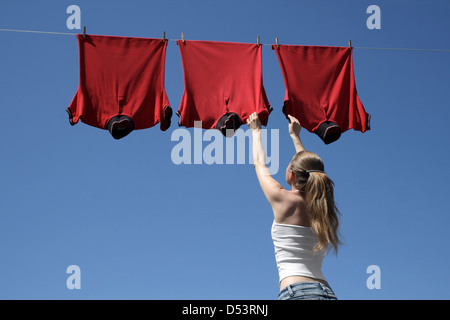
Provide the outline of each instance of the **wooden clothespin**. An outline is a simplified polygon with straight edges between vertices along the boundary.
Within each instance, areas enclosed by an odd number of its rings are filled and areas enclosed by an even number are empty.
[[[276,45],[278,49],[279,47],[279,41],[277,36],[276,38]]]
[[[260,36],[257,36],[257,46],[260,46]]]
[[[181,33],[182,42],[185,43],[184,36],[184,35],[185,34]]]
[[[351,40],[347,41],[349,42],[349,48],[352,49]]]
[[[86,34],[86,26],[84,26],[83,31],[83,38],[85,38]]]
[[[164,30],[163,35],[163,42],[167,41],[166,40],[166,33]]]

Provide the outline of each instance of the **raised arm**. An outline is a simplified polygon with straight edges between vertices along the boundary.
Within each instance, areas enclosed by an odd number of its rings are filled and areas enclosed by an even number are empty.
[[[282,198],[282,192],[286,190],[274,179],[272,177],[266,164],[266,160],[265,153],[262,143],[261,138],[261,124],[259,119],[257,113],[253,113],[247,121],[249,127],[252,131],[253,143],[253,160],[256,173],[261,187],[267,199],[273,208],[276,204],[280,202]]]
[[[296,152],[297,153],[301,151],[305,151],[305,149],[300,138],[300,132],[302,127],[299,121],[294,117],[290,115],[288,115],[289,119],[289,133],[292,139]]]

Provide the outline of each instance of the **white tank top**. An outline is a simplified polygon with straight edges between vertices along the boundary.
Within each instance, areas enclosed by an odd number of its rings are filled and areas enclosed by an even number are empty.
[[[312,253],[317,241],[316,237],[312,230],[308,227],[286,224],[279,224],[274,221],[272,227],[271,232],[275,250],[275,256],[278,269],[280,283],[285,277],[297,275],[309,277],[317,279],[325,280],[321,270],[324,254],[323,252]]]

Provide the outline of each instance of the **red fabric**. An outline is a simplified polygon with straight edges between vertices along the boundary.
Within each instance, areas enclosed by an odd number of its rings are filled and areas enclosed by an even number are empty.
[[[68,109],[71,125],[75,124],[80,120],[88,125],[107,130],[108,121],[113,117],[119,115],[130,116],[133,120],[135,129],[143,129],[151,127],[160,122],[161,130],[166,130],[170,125],[170,117],[168,117],[170,106],[164,87],[164,73],[165,55],[167,43],[160,39],[155,39],[109,36],[86,35],[85,38],[78,33],[79,57],[79,87]]]
[[[235,113],[239,116],[244,124],[249,116],[254,112],[258,113],[262,124],[266,124],[271,109],[263,86],[262,69],[261,47],[256,44],[233,43],[227,42],[193,41],[185,41],[177,40],[183,65],[185,87],[180,107],[177,113],[180,118],[179,124],[188,127],[194,127],[194,121],[202,121],[202,127],[206,129],[216,128],[218,120],[228,112]]]
[[[326,121],[332,121],[338,124],[342,132],[352,129],[363,132],[370,130],[370,116],[365,110],[357,94],[353,66],[352,49],[347,47],[304,46],[287,45],[271,46],[276,52],[284,79],[286,90],[283,111],[286,115],[291,115],[297,118],[303,127],[309,131],[315,133],[320,124]]]

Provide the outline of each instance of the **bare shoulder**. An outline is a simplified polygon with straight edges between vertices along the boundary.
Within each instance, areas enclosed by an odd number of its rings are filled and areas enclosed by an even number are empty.
[[[306,209],[305,201],[298,191],[283,190],[283,201],[279,203],[276,207],[272,207],[273,209],[275,222],[280,223],[299,225],[304,225],[309,226],[309,221]]]

